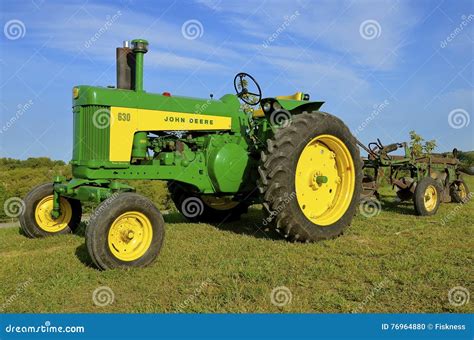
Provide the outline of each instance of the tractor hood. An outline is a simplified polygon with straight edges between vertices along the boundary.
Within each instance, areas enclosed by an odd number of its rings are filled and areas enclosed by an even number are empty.
[[[240,109],[240,103],[238,99],[235,95],[228,94],[223,96],[219,99],[205,99],[182,96],[175,96],[168,93],[159,94],[142,91],[139,92],[130,90],[80,85],[73,88],[73,107],[87,105],[112,106],[147,109],[157,109],[169,111],[188,113],[201,113],[219,115],[229,115],[230,112],[238,112]]]

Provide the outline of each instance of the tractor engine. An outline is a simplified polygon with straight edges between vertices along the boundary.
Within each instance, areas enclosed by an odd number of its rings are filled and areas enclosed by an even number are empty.
[[[147,144],[152,152],[154,160],[158,161],[160,166],[180,166],[184,168],[188,167],[192,162],[202,163],[207,171],[207,173],[216,191],[223,193],[231,193],[239,191],[242,185],[242,178],[248,178],[249,174],[249,164],[250,160],[247,149],[247,145],[240,136],[234,136],[227,134],[205,134],[194,136],[190,133],[183,131],[170,131],[161,136],[150,136],[147,140]],[[147,162],[145,148],[141,148],[141,156],[146,156],[139,159],[133,159],[137,162]]]

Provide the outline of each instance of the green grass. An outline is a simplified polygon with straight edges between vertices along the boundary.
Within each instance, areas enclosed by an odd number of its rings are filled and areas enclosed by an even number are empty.
[[[160,256],[152,266],[143,269],[99,271],[91,266],[82,235],[74,235],[32,240],[20,235],[18,228],[0,229],[0,307],[6,312],[132,312],[140,313],[159,312],[378,312],[474,312],[472,301],[460,307],[452,306],[448,300],[448,290],[460,285],[474,293],[473,251],[474,247],[473,216],[474,201],[459,207],[455,204],[442,204],[436,216],[424,218],[415,216],[411,202],[395,205],[393,193],[385,188],[382,211],[378,216],[367,218],[359,214],[344,235],[336,239],[312,244],[288,243],[273,232],[259,230],[263,217],[260,210],[254,208],[238,222],[223,225],[191,224],[175,213],[165,216],[167,222],[165,243]],[[99,308],[92,301],[92,292],[99,286],[109,286],[115,294],[114,304]],[[269,297],[272,289],[279,286],[287,286],[292,294],[292,302],[282,307],[273,306]],[[474,177],[468,179],[469,188],[474,189]],[[440,222],[447,216],[451,216],[445,226]]]

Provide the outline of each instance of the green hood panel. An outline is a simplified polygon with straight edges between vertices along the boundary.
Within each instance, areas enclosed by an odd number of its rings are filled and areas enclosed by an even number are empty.
[[[229,94],[225,95],[218,100],[204,99],[179,96],[166,96],[159,94],[112,88],[108,88],[87,86],[76,86],[79,90],[79,94],[78,98],[73,100],[73,106],[93,105],[106,106],[115,106],[146,109],[172,111],[172,112],[195,113],[209,114],[221,116],[230,116],[236,114],[240,111],[240,102],[236,96]]]

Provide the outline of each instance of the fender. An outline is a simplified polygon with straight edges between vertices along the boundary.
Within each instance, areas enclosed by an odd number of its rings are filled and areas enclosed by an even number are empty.
[[[280,104],[282,108],[288,111],[292,114],[299,114],[306,111],[306,112],[310,112],[319,110],[324,103],[325,102],[311,101],[302,101],[296,100],[280,99],[275,100]]]

